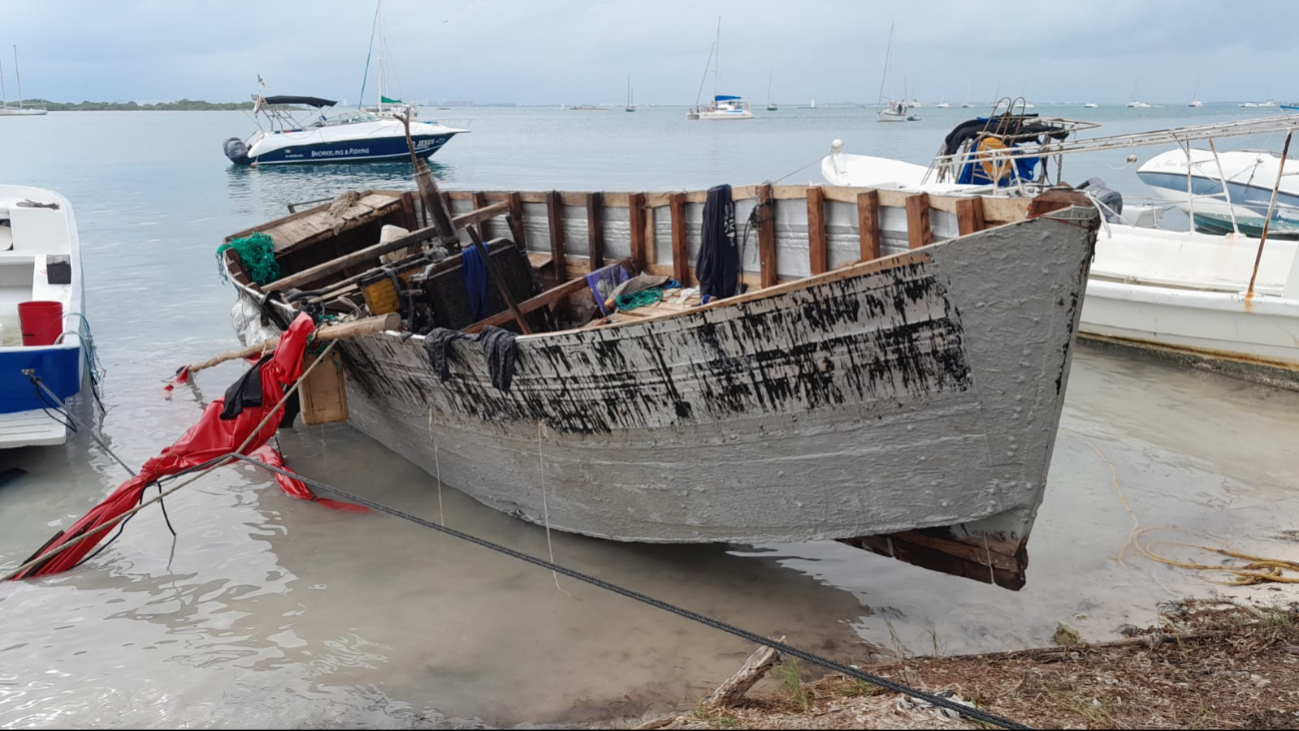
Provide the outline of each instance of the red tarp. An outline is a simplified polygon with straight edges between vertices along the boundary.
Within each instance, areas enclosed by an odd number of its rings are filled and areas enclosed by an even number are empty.
[[[247,405],[232,419],[220,419],[227,399],[219,397],[207,406],[198,422],[178,440],[142,466],[139,475],[124,483],[91,511],[37,552],[37,556],[45,555],[89,531],[130,510],[141,501],[144,490],[157,478],[176,474],[232,452],[245,442],[272,409],[277,409],[241,452],[278,467],[284,466],[280,455],[265,445],[275,435],[283,416],[283,407],[276,408],[286,392],[303,373],[303,356],[309,335],[316,329],[310,316],[304,313],[299,315],[282,337],[273,355],[260,367],[261,405]],[[113,530],[105,529],[13,578],[17,579],[63,572],[73,567]],[[297,480],[277,475],[277,483],[294,498],[315,499],[306,485]],[[321,500],[325,503],[365,511],[362,507]]]

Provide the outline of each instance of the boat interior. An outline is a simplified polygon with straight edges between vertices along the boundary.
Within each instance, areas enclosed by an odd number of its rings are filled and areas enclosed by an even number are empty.
[[[0,185],[0,347],[21,347],[22,339],[19,325],[18,304],[29,301],[59,301],[67,311],[71,303],[71,265],[68,220],[57,201],[42,199],[34,189],[6,189]]]
[[[708,191],[645,193],[455,191],[440,194],[447,235],[438,229],[437,214],[416,192],[369,190],[341,195],[335,200],[293,205],[289,216],[227,237],[229,245],[261,232],[272,240],[278,272],[274,279],[254,280],[233,248],[224,255],[229,276],[253,293],[339,314],[380,315],[400,313],[404,329],[419,334],[438,327],[473,333],[491,325],[529,334],[614,325],[685,312],[704,303],[695,266],[703,245],[704,211]],[[740,263],[734,294],[746,294],[852,266],[1029,216],[1031,203],[1027,199],[960,197],[836,186],[740,186],[731,190]],[[478,243],[490,254],[484,273],[465,272],[465,263],[476,269]]]

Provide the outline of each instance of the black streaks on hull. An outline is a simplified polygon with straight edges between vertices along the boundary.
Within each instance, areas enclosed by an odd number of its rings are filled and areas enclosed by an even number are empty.
[[[917,262],[695,313],[614,328],[585,330],[522,339],[514,383],[508,394],[492,388],[482,352],[475,343],[451,343],[451,379],[441,384],[425,358],[422,341],[375,335],[342,345],[349,376],[375,403],[408,404],[435,409],[445,416],[485,423],[542,422],[563,433],[594,434],[700,424],[718,424],[731,419],[772,414],[802,414],[824,408],[885,403],[895,408],[970,389],[972,377],[964,355],[960,321],[928,262]]]

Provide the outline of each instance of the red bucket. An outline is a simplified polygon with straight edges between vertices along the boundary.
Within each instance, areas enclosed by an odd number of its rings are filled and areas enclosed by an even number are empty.
[[[18,304],[18,309],[23,346],[40,346],[54,344],[62,333],[63,308],[61,303],[56,301],[31,301]]]

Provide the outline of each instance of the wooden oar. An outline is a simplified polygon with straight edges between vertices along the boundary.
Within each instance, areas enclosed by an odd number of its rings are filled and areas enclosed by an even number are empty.
[[[320,341],[328,341],[339,340],[398,329],[401,321],[400,314],[390,313],[382,316],[376,316],[345,323],[323,327],[317,330],[315,340]],[[261,354],[273,349],[279,344],[279,336],[239,350],[228,351],[202,362],[183,367],[178,371],[177,382],[183,382],[191,374],[231,360],[247,358]]]

